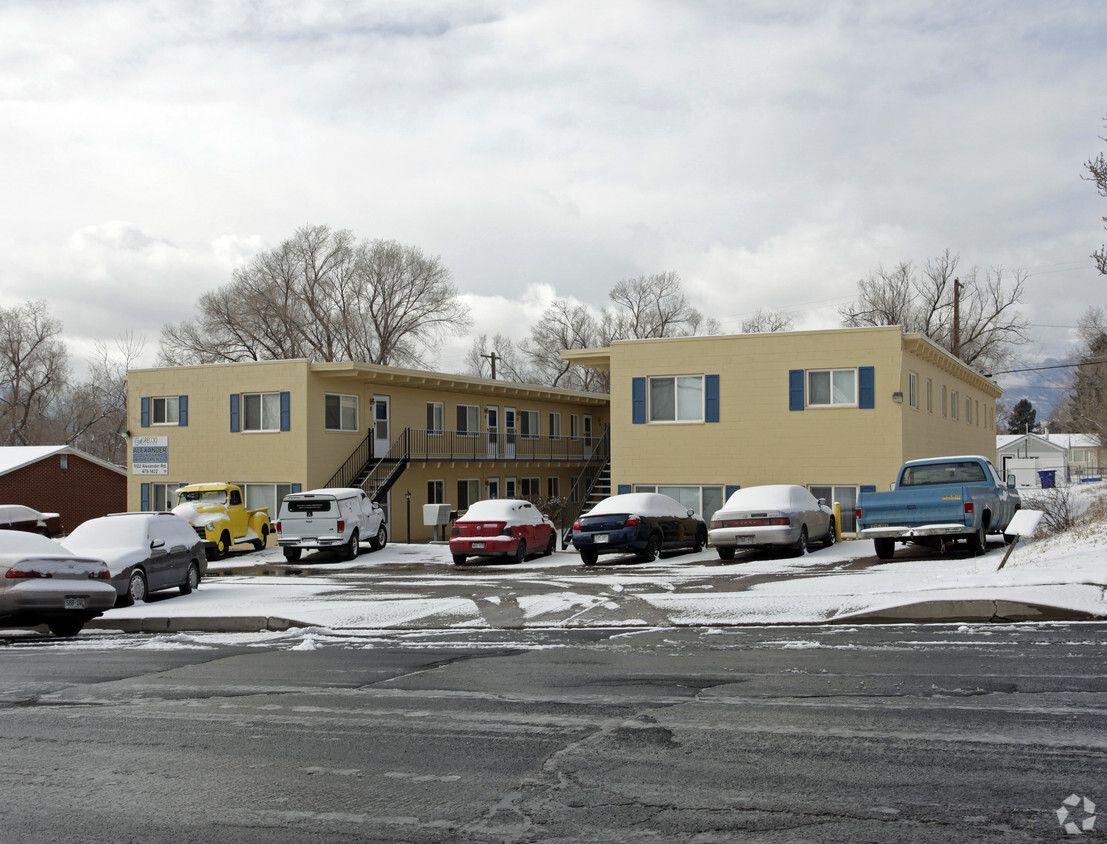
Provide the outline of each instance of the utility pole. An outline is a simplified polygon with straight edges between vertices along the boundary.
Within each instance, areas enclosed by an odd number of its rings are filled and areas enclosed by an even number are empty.
[[[491,363],[491,379],[496,381],[496,363],[497,359],[502,359],[497,354],[495,350],[490,354],[481,354],[480,357],[490,359]]]
[[[960,295],[962,287],[958,277],[954,279],[954,301],[952,351],[955,357],[960,358]]]

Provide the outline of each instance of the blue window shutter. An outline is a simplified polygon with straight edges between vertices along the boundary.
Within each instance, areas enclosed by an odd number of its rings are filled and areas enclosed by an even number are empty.
[[[140,510],[145,511],[149,511],[150,507],[150,483],[142,483],[140,486]]]
[[[715,423],[719,422],[720,411],[719,374],[705,375],[705,421],[709,423]]]
[[[633,424],[644,424],[646,421],[646,379],[643,377],[636,377],[632,379],[632,420]]]
[[[877,491],[876,486],[874,485],[860,485],[860,493],[872,493]]]
[[[859,407],[865,409],[871,409],[875,407],[875,384],[874,367],[870,366],[859,367]]]
[[[302,488],[300,483],[291,483],[291,493],[300,493]]]
[[[150,397],[142,397],[140,400],[140,414],[141,418],[140,423],[141,427],[150,427]]]
[[[178,414],[179,426],[188,426],[188,395],[183,395],[179,397]]]
[[[725,493],[726,499],[729,499],[731,495],[742,487],[739,485],[727,485],[725,488]]]
[[[621,495],[624,494],[629,494],[631,491],[631,485],[627,484],[619,484],[617,487],[617,493]]]
[[[230,432],[240,432],[240,394],[230,394]]]
[[[805,409],[804,394],[804,369],[789,370],[789,411],[801,411]]]
[[[280,392],[280,431],[290,431],[290,392]]]

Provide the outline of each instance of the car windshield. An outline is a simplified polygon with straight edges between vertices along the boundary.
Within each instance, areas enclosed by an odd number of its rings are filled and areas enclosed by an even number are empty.
[[[186,492],[179,494],[179,502],[197,502],[220,505],[225,504],[227,499],[227,494],[225,490],[205,490],[201,491],[195,490]]]
[[[87,521],[76,528],[65,540],[65,545],[71,549],[84,549],[130,547],[144,547],[147,543],[147,522],[145,518],[121,518],[105,517]]]
[[[971,461],[956,461],[912,466],[908,466],[903,470],[900,486],[913,486],[958,483],[978,483],[987,481],[984,469],[979,463]]]

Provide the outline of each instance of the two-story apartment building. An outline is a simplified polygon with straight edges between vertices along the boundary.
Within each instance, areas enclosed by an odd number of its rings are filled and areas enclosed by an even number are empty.
[[[609,419],[607,395],[350,362],[312,363],[303,359],[131,370],[128,375],[130,454],[127,503],[130,510],[171,508],[176,487],[190,482],[232,482],[243,486],[248,507],[268,506],[273,516],[286,493],[311,488],[365,484],[388,511],[390,537],[419,542],[433,537],[433,528],[423,526],[423,504],[448,503],[457,511],[484,497],[568,497],[577,476],[602,439]]]
[[[708,519],[736,487],[775,483],[806,485],[815,495],[841,503],[844,530],[852,532],[856,496],[863,488],[887,490],[903,460],[963,452],[995,457],[995,402],[1003,392],[993,383],[926,338],[893,327],[620,341],[601,349],[562,351],[562,358],[577,364],[607,370],[611,373],[611,481],[617,491],[659,491],[678,498]]]

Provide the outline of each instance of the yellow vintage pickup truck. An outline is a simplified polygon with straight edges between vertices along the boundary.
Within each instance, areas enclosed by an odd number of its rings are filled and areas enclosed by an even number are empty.
[[[250,542],[256,551],[264,548],[272,528],[267,508],[245,509],[242,491],[238,486],[224,483],[189,484],[177,489],[177,506],[172,509],[173,513],[186,519],[208,544],[207,557],[216,560],[224,558],[232,545],[241,542]]]

